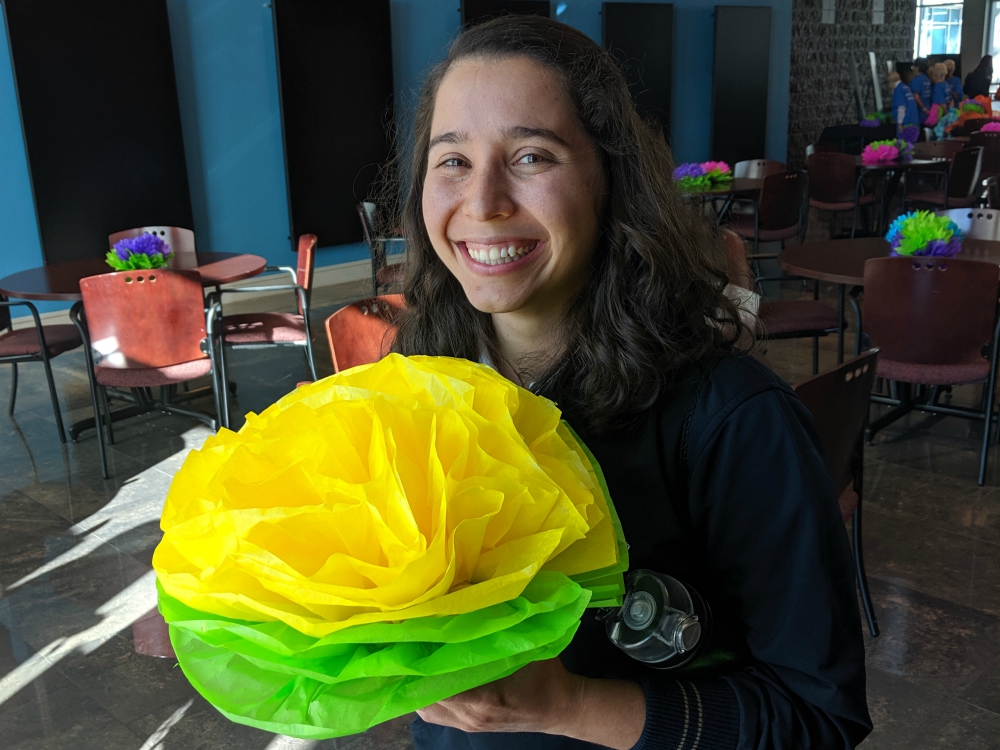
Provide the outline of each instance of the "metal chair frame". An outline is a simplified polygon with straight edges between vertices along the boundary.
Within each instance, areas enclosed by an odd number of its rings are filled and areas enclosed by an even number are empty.
[[[33,320],[39,344],[39,354],[16,355],[12,356],[0,356],[0,363],[10,363],[12,368],[11,391],[8,407],[8,414],[13,416],[15,408],[18,382],[18,363],[41,362],[44,368],[53,409],[54,418],[61,443],[66,443],[66,434],[51,367],[44,331],[37,308],[32,302],[0,298],[0,307],[8,309],[17,306],[23,306],[28,308]],[[8,330],[13,331],[12,325]]]

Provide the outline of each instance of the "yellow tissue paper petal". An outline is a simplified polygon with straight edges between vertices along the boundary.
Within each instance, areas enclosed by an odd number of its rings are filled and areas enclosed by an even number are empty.
[[[300,388],[257,415],[251,413],[239,433],[222,430],[189,455],[172,483],[160,523],[165,535],[152,560],[164,591],[184,604],[219,616],[263,622],[280,621],[309,636],[322,637],[350,626],[431,616],[463,614],[516,598],[542,568],[572,575],[610,568],[622,561],[609,503],[585,449],[562,421],[557,405],[511,383],[490,368],[464,360],[436,357],[404,357],[393,354],[374,364],[361,366]]]

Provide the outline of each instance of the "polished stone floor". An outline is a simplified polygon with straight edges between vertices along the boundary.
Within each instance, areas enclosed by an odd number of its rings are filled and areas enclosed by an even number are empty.
[[[40,367],[24,365],[14,419],[5,414],[10,381],[0,365],[0,556],[0,748],[7,750],[227,750],[268,750],[300,748],[410,748],[405,718],[382,726],[364,735],[317,743],[293,740],[231,723],[195,694],[173,662],[135,654],[131,624],[155,604],[149,560],[159,539],[158,516],[169,481],[189,450],[204,441],[208,429],[187,418],[159,415],[119,423],[110,456],[113,479],[101,479],[93,431],[63,447],[58,441]],[[882,433],[867,453],[865,554],[883,635],[867,641],[870,710],[877,725],[864,750],[907,748],[1000,748],[1000,463],[993,458],[985,488],[975,485],[978,428],[961,420],[912,416]],[[262,409],[308,375],[298,352],[238,352],[232,359],[241,412]],[[56,360],[56,381],[65,412],[72,422],[91,413],[82,355],[78,350]],[[793,382],[808,375],[810,343],[795,341],[770,344],[765,355],[782,376]],[[360,296],[359,286],[334,291],[324,302]],[[322,374],[329,373],[328,354],[321,340],[316,355]],[[824,341],[822,367],[834,364],[833,339]],[[955,389],[955,401],[978,399],[977,388]],[[314,311],[318,324],[334,307]],[[793,283],[784,294],[800,292]]]

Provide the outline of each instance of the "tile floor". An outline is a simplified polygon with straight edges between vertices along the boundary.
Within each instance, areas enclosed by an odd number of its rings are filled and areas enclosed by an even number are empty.
[[[358,736],[316,743],[293,740],[231,723],[198,697],[172,662],[135,654],[130,624],[155,604],[149,560],[159,538],[158,515],[170,479],[187,452],[205,439],[208,429],[187,418],[161,415],[119,423],[110,456],[113,479],[101,479],[93,431],[65,447],[58,442],[40,367],[23,365],[15,418],[6,415],[10,379],[0,366],[0,568],[0,747],[9,750],[227,750],[287,750],[303,748],[411,748],[405,718]],[[912,416],[882,433],[867,452],[865,554],[883,635],[868,641],[869,704],[877,728],[862,748],[1000,748],[1000,463],[994,454],[985,488],[976,486],[977,428],[961,420]],[[232,359],[241,410],[261,410],[307,375],[303,360],[294,352],[238,352]],[[56,382],[70,422],[90,415],[91,407],[81,351],[56,359]],[[778,373],[793,382],[809,374],[809,342],[772,343],[766,353]],[[363,288],[356,285],[331,292],[327,301],[362,297]],[[833,365],[833,339],[824,342],[822,366]],[[975,388],[955,389],[955,401],[979,397]],[[321,340],[316,361],[328,374],[328,355]],[[315,310],[317,323],[334,308]]]

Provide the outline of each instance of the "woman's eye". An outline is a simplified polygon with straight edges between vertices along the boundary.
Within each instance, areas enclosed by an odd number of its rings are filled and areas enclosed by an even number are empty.
[[[452,157],[442,161],[439,166],[446,167],[459,167],[466,166],[464,161],[457,157]]]
[[[542,156],[532,153],[530,153],[525,155],[519,159],[518,163],[525,164],[536,164],[540,163],[544,160]]]

